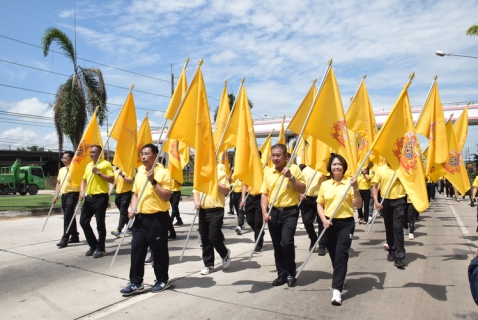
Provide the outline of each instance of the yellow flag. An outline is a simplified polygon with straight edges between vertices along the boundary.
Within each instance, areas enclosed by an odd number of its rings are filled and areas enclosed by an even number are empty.
[[[301,138],[300,141],[296,142],[298,143],[297,149],[297,153],[296,155],[301,158],[301,163],[306,164],[306,149],[307,151],[306,140],[303,138]],[[291,154],[293,153],[291,152],[290,152]]]
[[[271,155],[272,139],[271,141],[272,131],[262,145],[260,149],[261,155],[261,162],[263,165],[268,161],[267,165],[268,167],[272,167],[273,165],[271,157]]]
[[[312,136],[322,141],[332,148],[346,159],[349,168],[349,172],[356,172],[351,146],[340,94],[333,70],[334,69],[330,68],[323,85],[322,89],[317,98],[313,106],[302,103],[289,125],[289,130],[296,133],[300,133],[310,108],[313,108],[309,121],[304,129],[304,133]]]
[[[206,88],[201,71],[199,67],[190,85],[187,93],[184,99],[183,105],[178,114],[175,123],[172,124],[169,134],[169,138],[178,140],[195,149],[194,174],[194,183],[193,187],[197,190],[206,194],[217,200],[218,195],[217,167],[209,110]]]
[[[148,115],[146,114],[145,118],[142,123],[139,129],[137,134],[136,151],[136,168],[137,168],[142,165],[142,163],[140,153],[144,145],[148,144],[153,143],[152,135],[149,123]]]
[[[463,195],[470,189],[470,183],[466,169],[463,159],[461,151],[458,151],[458,144],[456,140],[455,135],[454,129],[451,121],[448,121],[446,125],[446,130],[448,141],[449,158],[448,158],[447,162],[441,164],[442,169],[441,171],[445,176],[459,192]]]
[[[215,150],[218,150],[218,146],[222,136],[224,135],[221,145],[220,151],[227,150],[235,146],[235,141],[237,137],[234,131],[229,130],[229,134],[225,133],[224,132],[228,118],[230,113],[230,109],[228,93],[227,88],[227,82],[223,89],[219,105],[215,123],[213,136],[214,140],[214,144]]]
[[[180,141],[178,148],[180,159],[181,168],[184,169],[188,164],[190,160],[190,147],[185,144],[181,142]]]
[[[97,108],[92,116],[88,125],[77,148],[76,152],[71,164],[69,172],[71,177],[71,181],[73,185],[78,186],[80,185],[87,165],[92,161],[89,155],[91,146],[96,145],[103,146],[97,119]]]
[[[225,168],[226,176],[229,177],[231,172],[230,171],[230,164],[229,160],[228,153],[227,151],[222,151],[224,152],[219,153],[218,162],[223,164]]]
[[[359,135],[356,138],[358,148],[357,153],[357,163],[360,165],[363,161],[365,157],[370,150],[371,144],[374,141],[378,131],[372,107],[364,79],[362,81],[357,92],[354,96],[345,117],[348,129],[353,131]],[[368,159],[372,162],[379,154],[372,153]]]
[[[179,151],[179,145],[185,143],[182,143],[177,140],[171,139],[167,139],[163,147],[163,150],[168,153],[169,157],[168,158],[168,170],[170,173],[172,178],[183,185],[183,181],[184,183],[180,156]]]
[[[457,144],[456,149],[458,152],[462,152],[465,143],[467,139],[468,129],[468,105],[467,105],[453,126],[453,129],[455,134],[456,142]]]
[[[282,144],[286,145],[285,132],[284,125],[285,117],[284,115],[283,120],[280,129],[279,135],[278,137],[277,144]]]
[[[132,92],[130,92],[111,132],[110,137],[117,141],[117,145],[113,161],[113,164],[125,172],[130,177],[134,177],[134,170],[136,163],[136,154],[135,150],[136,142],[136,136],[137,124],[134,100]]]
[[[421,134],[429,139],[429,142],[427,154],[427,165],[425,175],[428,176],[435,165],[446,162],[448,158],[448,151],[446,147],[448,145],[446,132],[444,115],[439,93],[437,82],[435,80],[430,91],[430,93],[419,118],[417,121],[415,128],[416,133]]]
[[[237,99],[236,106],[237,112],[239,116],[239,125],[238,127],[234,171],[234,177],[256,190],[260,190],[262,185],[263,175],[262,165],[257,146],[255,134],[245,85],[243,85],[240,93]]]
[[[330,157],[330,148],[326,144],[319,140],[313,137],[309,136],[307,140],[309,144],[306,151],[306,164],[313,169],[325,175],[328,175],[327,166],[328,161]]]
[[[186,67],[185,65],[182,71],[178,82],[174,92],[172,96],[167,110],[164,116],[166,119],[173,120],[174,117],[176,113],[184,95],[187,90],[187,89]]]
[[[393,108],[382,127],[376,139],[372,145],[372,149],[384,157],[391,167],[396,173],[417,211],[421,213],[429,207],[428,199],[425,182],[425,178],[421,156],[421,151],[418,139],[414,131],[414,125],[407,90],[411,82],[408,82],[403,89],[398,98]]]

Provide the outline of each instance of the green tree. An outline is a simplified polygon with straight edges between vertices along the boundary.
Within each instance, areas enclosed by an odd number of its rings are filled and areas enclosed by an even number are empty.
[[[478,25],[476,24],[472,26],[466,31],[466,35],[471,36],[478,36]]]
[[[100,126],[106,118],[107,108],[106,103],[107,99],[105,86],[101,70],[96,68],[84,68],[78,65],[76,51],[71,41],[65,33],[58,29],[51,27],[46,30],[42,40],[42,46],[44,57],[48,55],[52,43],[55,42],[60,48],[63,54],[70,59],[73,65],[73,73],[65,83],[59,86],[55,96],[55,101],[51,104],[54,114],[54,121],[59,140],[59,150],[62,151],[63,147],[63,134],[72,142],[75,151],[76,150],[88,121],[88,116],[92,115],[98,105],[98,118]]]

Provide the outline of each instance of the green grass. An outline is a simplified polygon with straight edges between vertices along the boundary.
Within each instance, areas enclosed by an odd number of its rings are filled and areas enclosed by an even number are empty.
[[[22,195],[8,196],[0,195],[0,211],[18,211],[31,209],[38,208],[49,208],[51,205],[52,195],[30,195],[20,196]],[[61,207],[61,199],[58,199],[57,204],[56,202],[55,207]]]
[[[182,186],[181,189],[181,195],[184,196],[192,196],[193,187],[191,186]]]

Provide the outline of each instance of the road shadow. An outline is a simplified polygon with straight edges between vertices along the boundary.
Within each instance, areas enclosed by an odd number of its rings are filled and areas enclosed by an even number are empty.
[[[333,273],[316,270],[304,270],[300,273],[300,277],[298,278],[297,285],[299,287],[305,287],[316,282],[320,280],[331,280],[332,278],[332,274]]]
[[[180,289],[201,288],[208,288],[212,287],[217,284],[216,283],[211,276],[205,276],[201,277],[186,277],[178,279],[171,281],[175,283],[175,289]],[[218,271],[213,271],[216,272]]]
[[[202,261],[202,257],[200,256],[190,256],[184,255],[182,259],[182,261],[179,261],[180,256],[170,256],[170,261],[169,263],[170,265],[182,263],[194,261]]]
[[[407,265],[417,260],[418,259],[422,259],[426,260],[427,258],[426,256],[421,254],[415,253],[406,253],[406,255],[404,261]]]
[[[447,286],[455,286],[453,285],[437,285],[431,284],[417,283],[409,282],[402,287],[405,288],[417,288],[417,287],[422,289],[433,298],[436,300],[443,301],[447,301]]]
[[[384,290],[383,286],[386,275],[385,272],[372,273],[362,272],[355,272],[348,274],[348,277],[360,275],[361,277],[357,279],[353,279],[347,278],[347,282],[344,289],[346,291],[342,293],[342,299],[344,300],[351,299],[356,296],[364,294],[374,289]]]
[[[243,271],[247,269],[258,269],[262,266],[256,261],[252,260],[250,262],[248,261],[249,257],[248,255],[247,257],[243,257],[235,258],[232,259],[229,268],[225,269],[224,272],[227,273],[233,273]]]
[[[246,280],[242,280],[232,283],[232,285],[239,286],[251,286],[249,290],[237,291],[237,293],[248,293],[253,294],[268,290],[273,288],[272,283],[273,279],[272,279],[268,282],[262,281]],[[285,283],[284,286],[288,286]]]
[[[383,243],[385,241],[383,240],[376,240],[373,239],[369,240],[362,240],[359,244],[359,245],[370,246],[376,246]]]

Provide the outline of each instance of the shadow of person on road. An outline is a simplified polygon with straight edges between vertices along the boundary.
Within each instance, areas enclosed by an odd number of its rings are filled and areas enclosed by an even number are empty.
[[[350,299],[354,297],[359,295],[364,294],[374,289],[384,290],[383,284],[385,280],[386,274],[385,272],[370,273],[364,272],[353,272],[347,275],[347,282],[345,285],[344,291],[342,295],[342,299]],[[357,279],[351,279],[352,276],[362,276]]]
[[[402,287],[405,288],[414,288],[416,287],[421,288],[426,292],[433,298],[440,301],[447,301],[447,286],[455,286],[453,285],[437,285],[431,284],[417,283],[409,282]]]

